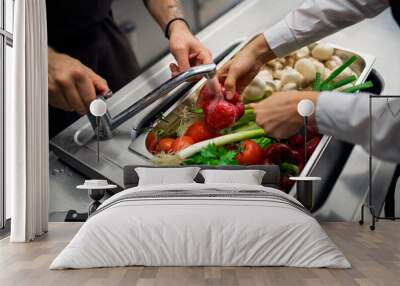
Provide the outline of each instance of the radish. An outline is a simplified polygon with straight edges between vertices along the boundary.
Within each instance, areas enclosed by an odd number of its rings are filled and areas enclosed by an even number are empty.
[[[206,124],[213,130],[220,130],[226,128],[230,126],[238,120],[244,113],[244,105],[240,98],[239,94],[235,93],[233,99],[227,100],[225,95],[226,91],[224,87],[221,87],[221,93],[216,95],[209,92],[208,88],[203,89],[201,97],[202,101],[201,106],[203,109]]]

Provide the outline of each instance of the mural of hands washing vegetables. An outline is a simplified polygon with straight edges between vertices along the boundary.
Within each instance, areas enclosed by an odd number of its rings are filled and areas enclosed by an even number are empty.
[[[217,165],[241,165],[272,164],[280,166],[281,176],[280,189],[287,192],[292,188],[294,182],[289,180],[289,177],[299,175],[308,159],[319,144],[322,137],[314,127],[308,127],[307,143],[301,130],[296,134],[286,139],[278,139],[267,136],[262,128],[257,125],[252,104],[259,102],[279,91],[305,91],[309,90],[320,91],[336,90],[351,93],[371,87],[373,83],[367,82],[355,86],[357,75],[350,66],[358,60],[357,56],[345,57],[333,47],[325,43],[318,43],[309,45],[282,58],[275,59],[266,63],[251,83],[244,90],[241,94],[236,93],[231,99],[227,99],[224,87],[224,77],[220,75],[221,93],[216,95],[210,91],[206,84],[196,93],[191,97],[189,101],[161,120],[148,134],[146,138],[146,149],[155,156],[154,160],[156,164]],[[305,158],[305,142],[307,157]]]

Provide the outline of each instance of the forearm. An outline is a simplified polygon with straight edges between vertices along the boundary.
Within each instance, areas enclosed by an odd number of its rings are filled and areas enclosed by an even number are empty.
[[[324,37],[363,20],[377,15],[390,6],[386,0],[306,0],[304,4],[287,15],[284,19],[273,26],[264,33],[264,35],[270,46],[277,56],[283,56],[295,50],[308,44],[321,39]]]
[[[338,139],[355,144],[361,145],[364,149],[369,150],[370,135],[369,130],[370,115],[369,108],[369,98],[368,94],[346,94],[334,92],[324,92],[319,97],[317,101],[316,112],[316,123],[321,133],[332,136]],[[371,137],[373,148],[372,153],[376,156],[383,159],[393,161],[400,163],[400,115],[394,116],[390,111],[384,99],[374,99],[372,106],[372,111],[373,133]],[[391,102],[394,110],[400,106],[400,100]]]
[[[184,16],[183,10],[181,4],[180,0],[144,0],[145,3],[150,13],[157,22],[163,31],[165,31],[167,25],[172,19],[177,18],[183,18]]]

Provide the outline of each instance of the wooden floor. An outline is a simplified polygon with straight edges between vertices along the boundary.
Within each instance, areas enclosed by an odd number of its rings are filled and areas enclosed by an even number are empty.
[[[229,286],[240,285],[247,286],[254,285],[258,286],[265,285],[330,285],[360,285],[364,286],[377,285],[387,286],[394,285],[400,285],[400,222],[379,222],[375,232],[371,232],[367,226],[360,226],[354,223],[324,223],[323,227],[354,266],[349,270],[321,269],[308,269],[277,267],[154,267],[134,267],[103,269],[75,270],[48,270],[48,266],[55,257],[59,253],[80,227],[80,223],[51,223],[49,234],[31,244],[10,244],[6,238],[0,241],[0,286],[35,285],[69,286],[106,285],[133,285],[142,286],[165,285],[169,286],[190,285],[225,285]]]

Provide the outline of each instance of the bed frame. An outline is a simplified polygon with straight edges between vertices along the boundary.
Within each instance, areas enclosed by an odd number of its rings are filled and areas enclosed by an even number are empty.
[[[208,169],[231,170],[262,170],[266,172],[263,178],[262,183],[263,186],[277,188],[279,183],[280,177],[280,173],[279,166],[275,165],[262,165],[240,166],[218,166],[196,165],[192,165],[189,167],[198,167],[202,170]],[[159,166],[137,165],[129,165],[124,167],[123,173],[124,185],[125,189],[138,186],[139,177],[134,169],[138,167],[153,168],[182,168],[188,166]],[[195,181],[199,183],[204,183],[204,179],[200,173],[195,177]]]

